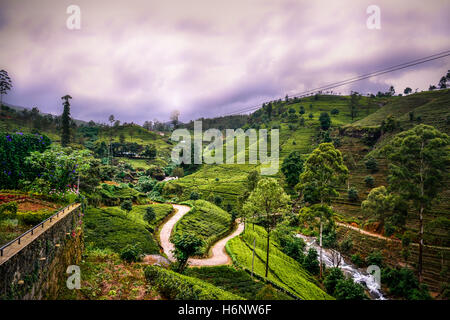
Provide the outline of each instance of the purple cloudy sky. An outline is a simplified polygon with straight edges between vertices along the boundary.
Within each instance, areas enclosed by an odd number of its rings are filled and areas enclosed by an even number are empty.
[[[171,110],[180,109],[182,121],[200,117],[220,115],[267,100],[298,92],[450,49],[450,1],[431,0],[359,1],[241,0],[115,1],[53,0],[1,0],[0,5],[0,68],[8,71],[14,83],[14,88],[5,98],[6,102],[27,107],[38,106],[43,112],[62,113],[61,96],[68,94],[72,95],[72,114],[75,118],[105,122],[110,113],[123,121],[141,123],[145,120],[168,120]],[[400,92],[406,87],[426,89],[450,69],[450,58],[443,59],[361,82],[334,90],[343,93],[352,90],[363,92],[386,90],[392,84]],[[369,30],[366,26],[366,8],[373,3],[381,8],[381,30]],[[69,30],[66,26],[67,14],[66,9],[71,3],[81,7],[81,30]]]

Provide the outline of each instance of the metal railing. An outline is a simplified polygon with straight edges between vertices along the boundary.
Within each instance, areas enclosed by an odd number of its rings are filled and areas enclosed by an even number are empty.
[[[0,247],[0,257],[2,257],[4,253],[4,249],[5,249],[13,244],[17,242],[20,246],[21,242],[21,239],[25,236],[30,233],[31,233],[32,236],[34,234],[34,230],[38,228],[39,227],[44,228],[44,224],[47,222],[52,222],[52,221],[55,217],[58,218],[60,214],[62,214],[72,206],[76,204],[76,202],[73,202],[46,219],[27,231],[19,236],[13,240]]]

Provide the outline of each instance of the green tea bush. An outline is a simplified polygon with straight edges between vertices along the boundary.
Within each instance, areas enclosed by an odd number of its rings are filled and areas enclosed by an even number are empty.
[[[147,266],[144,271],[145,276],[148,282],[157,288],[158,292],[167,299],[172,300],[240,300],[244,298],[231,293],[230,293],[198,279],[179,274],[173,271],[164,269],[156,266]]]
[[[121,259],[128,262],[136,262],[141,260],[142,252],[140,248],[137,244],[132,245],[128,244],[125,248],[121,250],[120,255]]]
[[[17,217],[21,224],[30,225],[36,225],[48,218],[54,214],[54,212],[46,209],[42,210],[36,211],[32,211],[18,212]]]
[[[17,215],[18,206],[16,201],[13,201],[0,205],[0,220],[7,219],[15,219]]]

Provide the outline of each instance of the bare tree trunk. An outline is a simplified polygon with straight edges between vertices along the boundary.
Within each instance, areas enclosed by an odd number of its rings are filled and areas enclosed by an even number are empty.
[[[422,275],[423,267],[423,244],[424,246],[423,240],[423,236],[424,232],[423,227],[423,207],[421,204],[419,219],[419,229],[420,227],[419,236],[419,246],[418,265],[418,275],[419,283],[422,283],[423,279],[423,273]]]
[[[251,277],[253,278],[254,263],[255,251],[256,242],[256,238],[255,236],[253,243],[253,251],[252,262],[252,266]]]
[[[270,230],[268,230],[267,235],[267,248],[266,265],[265,276],[267,279],[268,275],[269,261],[270,242]]]
[[[320,278],[322,278],[323,267],[322,266],[322,234],[323,224],[321,219],[320,224]]]

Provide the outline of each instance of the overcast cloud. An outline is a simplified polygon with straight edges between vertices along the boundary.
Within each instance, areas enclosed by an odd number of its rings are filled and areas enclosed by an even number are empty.
[[[70,0],[47,1],[1,0],[0,5],[0,68],[8,71],[15,87],[3,100],[12,104],[28,107],[38,106],[41,111],[60,114],[62,110],[61,96],[69,93],[72,97],[72,114],[75,118],[105,122],[110,113],[123,121],[139,123],[156,118],[165,121],[173,109],[180,109],[182,121],[209,116],[220,115],[265,101],[344,79],[450,49],[450,1],[283,1],[277,0],[241,1],[166,1],[100,1]],[[449,57],[337,89],[336,92],[387,90],[391,84],[400,92],[406,87],[425,89],[431,84],[435,84],[450,67]],[[81,9],[81,30],[69,30],[66,26],[66,7],[76,3]],[[376,3],[381,9],[381,30],[369,30],[366,26],[366,7]]]

